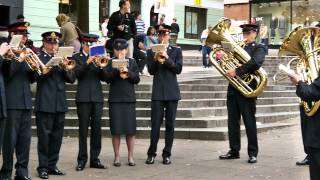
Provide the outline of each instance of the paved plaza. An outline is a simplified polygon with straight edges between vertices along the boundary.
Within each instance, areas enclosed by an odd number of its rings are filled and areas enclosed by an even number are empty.
[[[77,180],[105,179],[124,180],[152,179],[185,180],[259,180],[270,179],[275,180],[304,180],[308,179],[308,167],[295,167],[295,162],[304,158],[302,146],[300,128],[298,124],[287,128],[267,131],[259,134],[259,140],[260,150],[257,164],[252,165],[247,163],[246,144],[246,136],[242,137],[243,148],[241,152],[241,158],[237,160],[224,161],[218,160],[218,155],[227,151],[228,141],[211,141],[189,140],[175,140],[172,159],[173,165],[162,165],[160,156],[158,156],[154,165],[146,165],[144,162],[146,158],[146,153],[149,143],[149,139],[137,139],[135,151],[135,160],[137,165],[133,167],[126,166],[126,147],[124,142],[121,144],[122,166],[119,168],[112,166],[113,157],[111,140],[108,138],[103,138],[103,147],[101,157],[102,162],[109,167],[105,170],[99,170],[87,168],[81,172],[74,171],[78,147],[78,143],[77,138],[71,138],[65,137],[62,146],[60,155],[59,168],[67,173],[67,176],[60,177],[50,176],[50,179]],[[37,138],[32,139],[30,166],[30,175],[35,179],[39,179],[36,177],[37,155],[36,146]],[[163,140],[159,143],[160,150],[163,146]],[[298,119],[294,120],[298,123]]]

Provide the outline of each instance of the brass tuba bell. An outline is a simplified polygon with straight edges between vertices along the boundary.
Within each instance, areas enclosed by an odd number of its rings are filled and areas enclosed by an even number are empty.
[[[226,76],[226,72],[231,69],[234,69],[249,61],[251,58],[249,54],[236,42],[233,39],[229,31],[231,24],[231,19],[223,19],[209,32],[206,41],[206,45],[211,47],[214,45],[222,45],[222,43],[229,43],[233,47],[233,51],[226,51],[222,48],[216,48],[210,53],[209,58],[217,70],[228,80],[231,85],[237,89],[240,93],[246,97],[251,98],[256,97],[262,93],[267,84],[267,74],[262,67],[250,74],[246,74],[241,77],[237,76],[232,78]],[[257,86],[256,88],[249,87],[252,82],[254,81]]]
[[[289,63],[295,62],[296,66],[295,65],[295,70],[302,78],[305,83],[310,84],[319,76],[319,58],[318,54],[320,50],[320,28],[316,28],[312,27],[306,28],[298,27],[294,29],[284,41],[280,48],[279,53],[281,55],[288,53],[294,54],[298,56],[298,58],[295,58],[289,61]],[[309,102],[301,101],[301,103],[304,108],[305,112],[308,116],[312,116],[316,113],[320,106],[320,101],[314,102]]]

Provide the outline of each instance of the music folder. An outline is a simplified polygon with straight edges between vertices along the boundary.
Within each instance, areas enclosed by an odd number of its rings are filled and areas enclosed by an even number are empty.
[[[100,45],[94,45],[89,47],[89,56],[104,56],[106,52],[104,45],[98,44]]]

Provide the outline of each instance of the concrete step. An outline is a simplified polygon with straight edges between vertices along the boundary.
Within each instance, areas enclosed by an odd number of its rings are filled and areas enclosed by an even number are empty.
[[[218,127],[214,128],[175,128],[175,138],[180,139],[187,139],[208,140],[227,140],[228,136],[228,132],[227,127]],[[293,122],[291,123],[273,123],[257,125],[257,128],[258,132],[263,132],[271,129],[282,128],[290,126],[297,124]],[[136,137],[139,138],[150,138],[150,134],[151,128],[149,127],[138,127],[137,130]],[[78,127],[73,127],[65,126],[64,132],[64,136],[77,137],[78,137]],[[104,137],[111,137],[110,131],[109,127],[103,127],[102,129],[102,133]],[[164,134],[165,130],[164,128],[161,128],[160,138],[164,138]],[[34,136],[36,136],[36,127],[32,125],[32,131]],[[245,135],[245,130],[243,126],[241,126],[241,135]]]
[[[198,117],[217,116],[223,116],[227,114],[227,108],[226,106],[223,106],[219,107],[198,107],[178,108],[177,111],[177,117],[186,118]],[[298,111],[298,103],[294,103],[290,104],[273,104],[261,105],[257,105],[257,113],[262,113],[281,112],[285,112]],[[151,115],[151,111],[150,107],[137,107],[136,110],[136,116],[139,117],[150,117]],[[76,107],[69,107],[69,112],[68,110],[67,116],[76,116]],[[109,111],[108,110],[108,106],[104,106],[103,116],[108,116]]]
[[[229,117],[225,116],[208,116],[208,117],[186,118],[182,118],[180,117],[176,118],[176,127],[179,128],[206,128],[223,127],[227,127],[227,122],[228,124],[227,118]],[[291,112],[269,113],[258,113],[256,114],[256,118],[257,122],[265,124],[267,123],[271,123],[278,122],[299,116],[299,111],[294,111],[296,112]],[[150,117],[137,117],[137,127],[151,127],[151,121]],[[76,116],[66,116],[65,125],[65,126],[74,127],[78,127],[78,117]],[[109,127],[109,122],[110,124],[109,118],[108,116],[104,116],[103,118],[102,116],[101,126],[104,127]],[[33,116],[32,119],[32,124],[35,125],[35,116]],[[166,126],[163,122],[162,127]]]
[[[226,99],[224,98],[214,98],[210,99],[199,99],[195,101],[194,99],[183,99],[179,101],[178,108],[199,107],[209,107],[226,106]],[[293,103],[298,103],[300,98],[296,97],[278,97],[276,98],[268,97],[266,98],[258,98],[257,103],[258,105],[269,104],[274,104]],[[138,99],[137,102],[136,107],[150,107],[151,105],[151,100],[149,99]],[[67,99],[68,105],[71,107],[75,107],[76,105],[75,99],[70,98],[72,99]],[[106,106],[107,106],[108,98],[104,99],[105,105]],[[33,97],[33,101],[34,103],[34,99]]]
[[[205,84],[204,82],[216,81],[217,80],[213,80],[207,79],[209,80],[199,80],[192,83],[185,84],[187,83],[184,82],[179,84],[180,90],[181,91],[226,91],[228,86],[228,83],[226,79],[220,79],[226,81],[224,84],[218,84],[214,85],[212,84]],[[265,90],[294,90],[295,88],[295,86],[272,85],[268,85]],[[152,91],[152,85],[150,84],[142,84],[135,87],[136,92],[137,91]],[[75,84],[73,85],[67,85],[66,87],[66,91],[77,91],[77,85]],[[109,91],[109,87],[108,85],[104,85],[102,90]]]
[[[225,91],[197,91],[199,92],[193,91],[181,91],[181,95],[182,99],[203,99],[222,98],[226,98],[227,92]],[[265,91],[258,97],[292,97],[296,96],[295,91],[296,90],[285,90],[283,91]],[[136,98],[139,99],[150,99],[151,97],[151,92],[149,91],[136,91]],[[75,98],[75,91],[67,91],[66,94],[67,94],[67,98]],[[108,91],[104,91],[104,97],[108,97]]]

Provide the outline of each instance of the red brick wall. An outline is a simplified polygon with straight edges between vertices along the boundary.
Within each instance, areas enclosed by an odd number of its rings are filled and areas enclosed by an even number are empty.
[[[245,4],[229,4],[224,5],[224,16],[231,19],[238,20],[248,20],[250,15],[249,16],[250,11],[249,4],[247,3]]]

